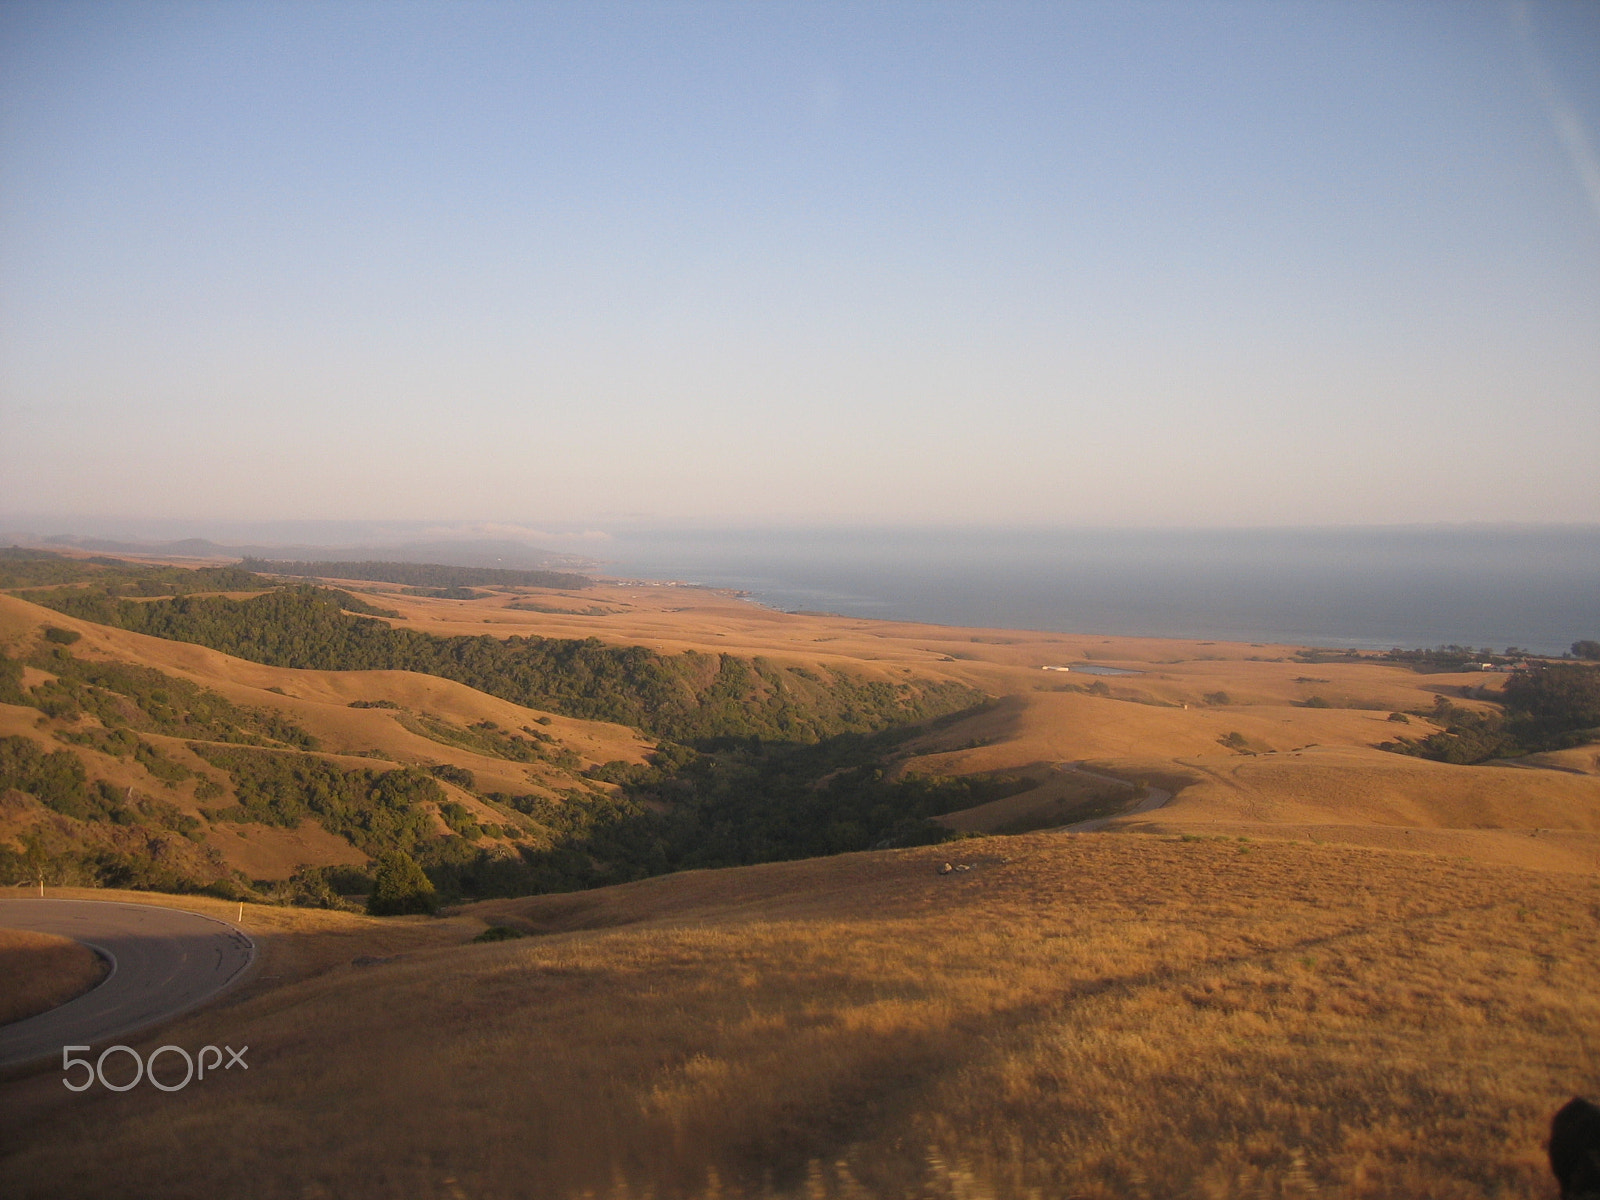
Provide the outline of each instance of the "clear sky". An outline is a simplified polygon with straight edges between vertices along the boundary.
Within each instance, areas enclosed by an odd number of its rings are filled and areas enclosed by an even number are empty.
[[[532,523],[660,520],[1145,525],[1600,520],[1600,4],[1587,2],[939,3],[81,3],[0,3],[0,512],[225,519],[434,519]]]

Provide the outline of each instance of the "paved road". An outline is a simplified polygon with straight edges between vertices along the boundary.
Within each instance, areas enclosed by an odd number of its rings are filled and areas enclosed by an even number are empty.
[[[35,899],[0,899],[0,926],[69,937],[91,946],[110,960],[112,969],[99,986],[56,1009],[0,1027],[0,1068],[47,1057],[59,1059],[63,1045],[98,1046],[193,1008],[238,979],[255,959],[255,943],[234,925],[190,912],[150,905],[94,901]]]
[[[1136,804],[1113,816],[1092,819],[1058,827],[1053,832],[1090,832],[1103,829],[1112,821],[1128,816],[1150,812],[1160,808],[1172,799],[1173,793],[1151,786],[1146,788],[1145,796]],[[1088,770],[1075,764],[1061,763],[1058,768],[1103,781],[1126,786],[1128,781]]]

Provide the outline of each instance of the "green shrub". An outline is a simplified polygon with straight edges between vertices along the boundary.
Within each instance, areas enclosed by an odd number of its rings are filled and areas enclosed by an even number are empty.
[[[201,894],[209,895],[229,901],[238,902],[253,901],[258,898],[256,893],[235,879],[225,878],[211,882],[201,889]]]
[[[155,778],[169,784],[174,784],[193,777],[194,772],[182,764],[171,759],[162,754],[158,747],[141,739],[137,741],[134,750],[134,758]]]
[[[329,909],[340,909],[346,907],[346,903],[330,884],[326,870],[318,867],[302,866],[296,870],[289,880],[284,881],[274,888],[274,899],[281,903],[302,907]]]
[[[458,802],[449,801],[439,805],[439,810],[442,818],[452,831],[462,837],[472,840],[482,836],[482,831],[476,822],[470,810]]]
[[[29,738],[13,735],[0,738],[0,792],[12,789],[31,794],[44,805],[67,816],[83,820],[101,819],[105,814],[105,805],[98,793],[91,793],[82,763],[72,751],[62,750],[46,753]]]
[[[433,765],[429,769],[430,773],[436,778],[470,790],[474,785],[474,776],[471,770],[447,763]]]
[[[437,908],[437,895],[434,887],[415,860],[403,850],[393,850],[380,855],[374,875],[373,886],[367,901],[367,913],[376,916],[432,913]]]
[[[495,925],[486,929],[471,940],[475,943],[486,943],[517,939],[527,936],[521,932],[507,926]]]

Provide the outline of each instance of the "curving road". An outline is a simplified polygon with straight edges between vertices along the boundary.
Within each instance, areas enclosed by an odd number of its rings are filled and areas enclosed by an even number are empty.
[[[96,901],[33,899],[0,899],[0,926],[68,937],[90,946],[110,961],[111,969],[99,986],[59,1007],[0,1028],[0,1067],[9,1067],[47,1057],[59,1058],[63,1045],[98,1045],[177,1015],[199,1005],[241,977],[255,959],[255,943],[233,924],[186,911],[149,905]]]
[[[1103,829],[1112,821],[1125,817],[1149,812],[1161,808],[1173,798],[1173,792],[1147,785],[1145,795],[1140,801],[1121,812],[1111,816],[1086,820],[1058,827],[1053,832],[1091,832]],[[1059,763],[1057,768],[1102,781],[1126,786],[1129,781],[1089,770],[1075,764]]]

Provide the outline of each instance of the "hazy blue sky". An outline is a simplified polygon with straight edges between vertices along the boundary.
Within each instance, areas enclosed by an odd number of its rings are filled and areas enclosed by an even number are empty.
[[[470,519],[543,524],[639,519],[1185,524],[1600,520],[1600,3],[886,4],[76,3],[0,2],[0,511],[161,517]]]

